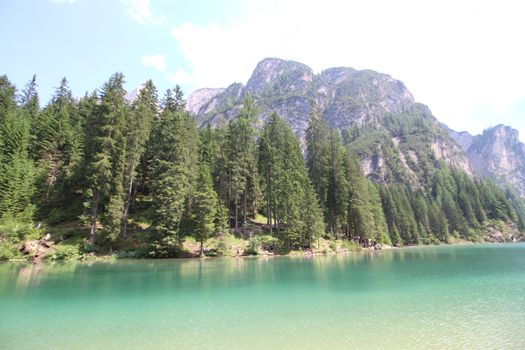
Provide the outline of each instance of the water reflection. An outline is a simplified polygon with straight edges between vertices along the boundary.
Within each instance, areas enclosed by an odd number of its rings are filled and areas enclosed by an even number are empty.
[[[456,266],[469,266],[469,274],[487,274],[497,271],[496,263],[501,257],[497,253],[487,257],[479,252],[490,248],[466,249],[459,247],[431,247],[350,253],[337,255],[305,257],[231,258],[209,259],[102,261],[34,264],[28,263],[0,263],[0,294],[24,295],[35,292],[50,298],[66,297],[71,298],[96,298],[117,294],[124,297],[145,293],[159,295],[183,295],[195,293],[206,295],[214,290],[242,289],[256,286],[260,291],[278,285],[284,288],[293,285],[308,288],[328,288],[345,292],[358,292],[369,289],[403,289],[410,285],[445,278],[463,278],[463,272]]]

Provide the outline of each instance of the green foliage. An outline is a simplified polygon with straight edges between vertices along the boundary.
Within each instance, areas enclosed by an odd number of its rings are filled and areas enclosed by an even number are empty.
[[[244,252],[244,255],[251,256],[259,255],[260,253],[260,249],[261,245],[259,240],[258,237],[255,237],[250,239]]]
[[[163,238],[159,239],[152,243],[148,253],[148,258],[167,258],[186,257],[190,256],[189,252],[183,249],[180,244],[173,236],[168,236]]]
[[[275,225],[278,237],[290,247],[296,245],[305,245],[310,246],[313,240],[323,234],[324,228],[321,211],[312,185],[308,177],[307,171],[298,140],[290,128],[277,114],[273,114],[265,125],[258,144],[259,164],[259,175],[263,196],[263,209],[266,213],[271,233]]]
[[[248,217],[253,217],[256,210],[258,196],[257,161],[255,153],[256,149],[256,145],[255,141],[256,131],[254,127],[255,118],[257,110],[252,97],[248,96],[245,101],[239,116],[228,124],[226,136],[226,147],[225,162],[227,177],[228,198],[226,203],[231,212],[230,217],[232,217],[235,223],[235,232],[239,233],[239,222],[240,214],[242,214],[243,234],[246,238],[246,225]]]
[[[82,254],[78,245],[61,244],[55,246],[51,254],[46,255],[45,259],[54,261],[59,260],[77,260],[82,258]]]
[[[161,245],[171,246],[173,242],[180,243],[180,229],[181,221],[186,212],[197,173],[198,159],[198,140],[196,128],[194,122],[184,109],[184,105],[179,88],[172,91],[168,89],[164,102],[165,108],[160,116],[160,120],[153,133],[151,147],[151,185],[153,208],[153,228]]]
[[[8,217],[4,216],[0,221],[0,240],[14,241],[14,242],[25,239],[35,239],[40,238],[42,234],[41,230],[35,228],[31,222],[21,220],[18,218]]]
[[[331,249],[353,249],[376,242],[387,244],[435,244],[464,240],[481,241],[488,230],[504,232],[509,237],[515,234],[513,227],[525,232],[525,202],[509,188],[504,192],[492,182],[478,180],[437,160],[432,145],[448,138],[426,106],[415,104],[398,113],[385,115],[374,125],[357,123],[346,130],[330,129],[320,113],[314,106],[305,136],[306,152],[286,121],[276,114],[270,116],[260,130],[256,129],[258,110],[256,100],[248,95],[237,117],[228,123],[197,129],[193,117],[186,111],[181,88],[169,89],[159,105],[156,89],[151,81],[145,82],[134,102],[125,100],[124,76],[117,72],[97,91],[75,101],[64,77],[47,105],[40,109],[35,76],[23,89],[18,100],[15,86],[4,76],[0,76],[0,259],[19,257],[18,247],[24,239],[40,239],[44,231],[36,228],[34,222],[43,222],[53,235],[62,239],[48,259],[80,258],[87,251],[99,253],[115,250],[117,257],[177,257],[189,255],[182,244],[194,251],[198,242],[208,255],[236,255],[238,250],[245,250],[246,254],[258,254],[266,250],[299,251],[314,247],[328,251],[328,239],[334,239]],[[368,72],[340,90],[353,89],[355,97],[368,86],[375,74]],[[276,90],[261,97],[260,103],[293,97],[294,92]],[[351,97],[341,101],[357,108],[367,108],[367,100]],[[285,87],[302,75],[281,74],[278,85]],[[377,171],[365,177],[362,167],[362,160]],[[246,96],[239,95],[235,101],[226,101],[220,108],[226,110]],[[89,244],[85,246],[83,236],[87,227]],[[83,226],[75,220],[84,217]],[[67,232],[59,231],[72,223]]]
[[[15,243],[11,242],[0,242],[0,260],[6,260],[18,258],[21,258],[20,249],[20,244]]]
[[[210,171],[206,163],[202,163],[200,167],[199,174],[196,185],[195,193],[193,196],[193,220],[195,221],[194,236],[201,244],[201,248],[200,255],[203,256],[203,244],[212,234],[216,232],[216,223],[218,203],[217,195],[213,187]]]

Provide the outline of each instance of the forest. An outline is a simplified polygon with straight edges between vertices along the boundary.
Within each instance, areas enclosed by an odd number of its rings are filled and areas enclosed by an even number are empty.
[[[525,230],[524,202],[510,190],[504,191],[491,182],[477,179],[440,161],[425,159],[425,182],[417,186],[402,179],[386,183],[370,181],[363,172],[355,143],[367,137],[367,133],[330,128],[320,113],[313,109],[304,141],[298,139],[283,117],[274,113],[262,124],[258,119],[257,101],[248,96],[238,117],[222,125],[205,125],[199,128],[186,108],[181,88],[168,89],[160,98],[152,81],[146,81],[133,101],[127,101],[123,74],[115,73],[100,88],[78,99],[74,97],[65,78],[61,81],[49,103],[41,108],[35,77],[19,92],[6,76],[0,77],[0,259],[18,257],[22,242],[39,238],[49,232],[56,243],[57,257],[118,252],[126,257],[185,257],[184,242],[191,239],[199,245],[200,255],[206,254],[205,245],[210,238],[220,242],[213,254],[224,255],[225,237],[233,236],[249,243],[243,253],[256,253],[262,247],[279,252],[320,249],[320,240],[347,242],[356,246],[433,244],[450,243],[458,240],[481,241],[489,227],[511,227]],[[425,116],[398,116],[388,121],[392,127],[418,129]]]

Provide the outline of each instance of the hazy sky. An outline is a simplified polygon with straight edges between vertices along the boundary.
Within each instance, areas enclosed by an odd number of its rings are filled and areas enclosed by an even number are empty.
[[[126,88],[131,90],[150,77],[161,91],[178,83],[187,94],[200,87],[225,87],[233,82],[246,82],[257,63],[267,56],[294,60],[307,64],[317,72],[333,66],[348,66],[360,69],[366,68],[389,74],[405,83],[417,101],[427,104],[437,118],[455,129],[479,133],[486,127],[503,123],[519,129],[522,140],[525,134],[525,1],[490,1],[394,1],[388,0],[344,1],[228,0],[220,1],[184,0],[0,0],[0,34],[2,51],[0,55],[0,74],[5,73],[21,89],[33,74],[37,74],[41,99],[45,104],[62,77],[67,77],[76,96],[99,87],[116,71],[124,72],[127,80]]]

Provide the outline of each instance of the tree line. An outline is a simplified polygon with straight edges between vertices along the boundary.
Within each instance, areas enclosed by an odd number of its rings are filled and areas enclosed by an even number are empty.
[[[35,76],[20,93],[5,75],[0,78],[0,223],[13,222],[31,224],[42,221],[50,225],[81,220],[87,228],[86,244],[116,248],[131,235],[143,235],[157,256],[175,256],[180,249],[184,237],[191,235],[202,245],[208,238],[232,232],[247,239],[253,235],[247,223],[261,215],[266,219],[265,229],[288,249],[311,248],[320,237],[355,240],[361,243],[409,244],[446,242],[455,236],[470,239],[479,239],[484,224],[492,220],[516,222],[523,228],[523,204],[519,198],[510,198],[492,183],[484,182],[441,164],[424,187],[416,188],[407,183],[378,184],[369,180],[362,171],[359,158],[343,140],[345,133],[330,127],[314,107],[303,146],[285,120],[275,113],[258,129],[258,107],[252,97],[246,99],[238,117],[223,125],[197,127],[193,118],[186,110],[181,88],[168,89],[161,99],[151,79],[144,84],[133,101],[125,100],[124,75],[116,72],[101,88],[75,100],[65,78],[61,81],[49,103],[41,109]],[[147,229],[139,230],[133,218],[140,213],[152,223]]]

